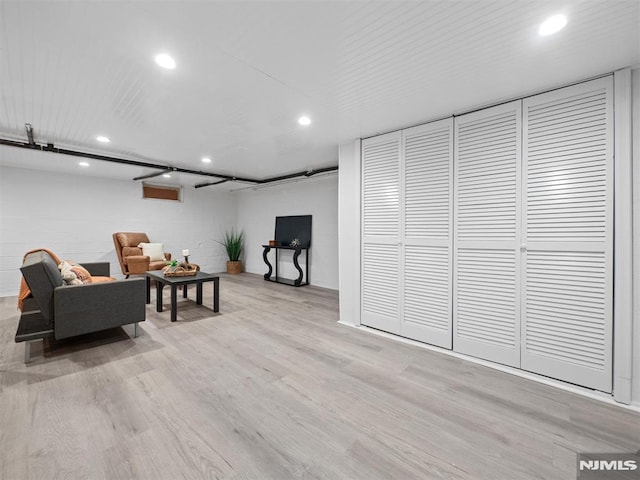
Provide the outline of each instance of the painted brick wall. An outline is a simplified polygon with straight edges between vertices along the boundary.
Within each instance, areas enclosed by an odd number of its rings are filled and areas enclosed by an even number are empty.
[[[204,271],[219,272],[225,269],[226,256],[222,247],[214,241],[221,238],[222,232],[236,224],[236,200],[233,194],[216,192],[205,189],[183,188],[183,202],[142,199],[141,183],[61,174],[0,166],[0,296],[17,295],[22,257],[27,250],[40,247],[49,248],[61,258],[77,261],[110,261],[112,274],[120,274],[111,234],[117,231],[142,231],[147,233],[151,241],[165,243],[165,250],[181,259],[181,249],[188,248],[191,254],[190,260],[199,264]]]
[[[263,274],[268,270],[262,258],[262,245],[274,238],[275,216],[300,215],[312,215],[312,236],[310,256],[310,284],[338,290],[338,175],[329,176],[273,186],[256,190],[248,189],[236,193],[238,200],[238,216],[237,225],[244,230],[246,235],[244,260],[246,272]],[[279,265],[281,275],[287,278],[297,278],[298,274],[286,252],[282,257],[287,257]],[[304,266],[303,254],[299,262]],[[269,255],[273,264],[273,253]]]

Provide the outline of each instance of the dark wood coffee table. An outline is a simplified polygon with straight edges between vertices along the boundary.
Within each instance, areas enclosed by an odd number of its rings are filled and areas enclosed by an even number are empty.
[[[183,286],[183,298],[187,298],[187,286],[190,284],[196,284],[196,304],[202,305],[202,283],[210,281],[214,282],[213,297],[213,312],[219,312],[219,277],[211,274],[198,271],[196,275],[180,277],[165,277],[162,271],[148,271],[146,274],[146,303],[151,304],[150,286],[152,279],[156,281],[156,308],[157,312],[163,312],[163,295],[162,290],[165,285],[170,285],[171,289],[171,322],[177,321],[177,287]]]

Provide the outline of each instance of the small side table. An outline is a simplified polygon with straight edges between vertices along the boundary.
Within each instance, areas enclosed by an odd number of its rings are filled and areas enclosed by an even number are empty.
[[[263,259],[268,268],[268,272],[264,274],[264,280],[285,284],[297,287],[307,285],[309,284],[309,247],[303,247],[299,246],[295,247],[289,246],[276,246],[262,245],[264,249],[263,254]],[[278,255],[280,250],[293,250],[293,263],[299,274],[298,279],[289,279],[280,277],[278,273]],[[268,259],[268,252],[273,248],[275,251],[275,277],[272,279],[273,268]],[[305,271],[303,271],[298,262],[298,258],[303,251],[305,252]],[[306,273],[306,281],[302,281]]]

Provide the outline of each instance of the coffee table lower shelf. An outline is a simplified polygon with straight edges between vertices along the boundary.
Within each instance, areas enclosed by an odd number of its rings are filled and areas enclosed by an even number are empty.
[[[177,277],[165,277],[161,271],[148,271],[146,274],[146,303],[151,304],[151,280],[156,280],[156,312],[163,312],[163,286],[168,285],[171,289],[171,322],[177,322],[177,291],[178,287],[182,286],[183,292],[183,298],[188,298],[187,293],[189,284],[196,284],[196,304],[203,305],[203,294],[202,286],[204,282],[213,281],[213,312],[219,312],[219,277],[215,275],[199,271],[196,275]]]

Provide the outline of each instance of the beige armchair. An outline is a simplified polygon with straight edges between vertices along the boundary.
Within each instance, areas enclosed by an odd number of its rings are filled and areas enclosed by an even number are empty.
[[[126,278],[133,274],[143,274],[147,271],[152,270],[159,270],[163,268],[167,261],[171,260],[171,253],[164,253],[164,259],[160,260],[159,259],[153,260],[148,256],[144,256],[142,248],[137,246],[141,243],[150,243],[148,237],[145,233],[123,232],[118,232],[113,234],[113,239],[115,248],[122,271]]]

